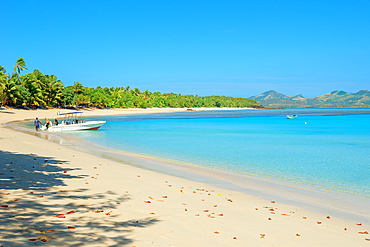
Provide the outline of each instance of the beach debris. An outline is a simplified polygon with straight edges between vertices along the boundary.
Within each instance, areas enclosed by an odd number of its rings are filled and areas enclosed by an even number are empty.
[[[366,241],[370,241],[370,239],[366,238],[365,239]]]
[[[116,204],[120,205],[122,203],[117,202]]]
[[[108,211],[110,212],[105,213],[105,215],[110,215],[111,212],[112,214],[112,211]]]
[[[304,216],[301,218],[306,219],[308,218]]]
[[[207,209],[205,210],[202,211],[204,212],[209,212],[209,210]]]
[[[150,212],[149,214],[154,214],[152,215],[156,214],[154,212]]]
[[[161,197],[166,198],[168,197],[165,195]]]
[[[97,167],[94,167],[94,169],[97,169]]]
[[[31,238],[33,239],[28,239],[28,241],[36,241],[38,239],[35,238]]]
[[[213,207],[217,207],[216,203],[214,206],[213,204]]]
[[[300,237],[299,236],[301,235],[297,233],[296,236]]]
[[[143,201],[146,203],[152,203],[149,201]]]
[[[45,163],[49,161],[48,160],[44,160]]]
[[[268,218],[268,220],[273,220],[270,218]]]
[[[235,236],[232,238],[235,240],[238,238]]]
[[[7,209],[8,205],[1,205],[0,207],[6,207]]]
[[[275,203],[275,201],[271,201],[271,203]]]
[[[172,187],[172,185],[167,185],[168,187]]]
[[[75,212],[73,209],[72,211],[66,212],[69,214],[71,214]]]
[[[210,218],[215,218],[213,215],[209,214],[206,216]]]
[[[366,231],[362,232],[357,232],[360,234],[370,234]]]
[[[43,197],[43,195],[39,195],[41,196],[37,196],[39,197]]]
[[[187,211],[186,207],[185,210],[186,211]]]
[[[137,175],[137,177],[140,177],[140,175]]]
[[[260,238],[265,238],[265,234],[260,234]]]
[[[189,204],[183,203],[181,204],[183,205],[187,205]]]
[[[322,224],[322,222],[321,221],[317,221],[317,224]]]
[[[223,216],[223,214],[218,214],[218,216]]]
[[[291,216],[287,214],[282,214],[280,215],[287,216]]]
[[[258,210],[258,208],[255,208],[255,210]]]
[[[347,228],[344,228],[344,231],[347,231]]]
[[[196,214],[195,216],[200,216],[200,214]]]
[[[204,199],[201,199],[201,201],[204,201]]]
[[[147,198],[152,199],[154,198],[150,196]]]
[[[65,171],[64,169],[63,173],[67,173],[66,169]]]
[[[216,234],[219,234],[219,232],[217,231],[213,232]]]
[[[157,201],[161,202],[165,202],[162,200],[157,200]]]
[[[46,231],[53,231],[55,230],[49,229]]]
[[[331,217],[330,216],[326,216],[327,219],[331,219]]]
[[[100,213],[105,211],[102,210],[98,210],[94,211],[94,213]]]
[[[269,211],[276,211],[272,208],[270,208]]]
[[[357,226],[362,226],[362,223],[356,223]]]
[[[227,199],[227,201],[232,202],[234,202],[230,199]]]
[[[75,229],[75,227],[69,226],[67,227],[70,229]]]

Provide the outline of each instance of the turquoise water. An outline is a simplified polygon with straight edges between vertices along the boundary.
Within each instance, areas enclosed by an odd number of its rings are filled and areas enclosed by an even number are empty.
[[[189,112],[176,113],[131,115],[98,118],[108,122],[98,131],[66,133],[62,135],[77,137],[88,143],[96,144],[109,149],[173,160],[192,165],[270,178],[306,186],[314,186],[335,191],[346,192],[370,198],[370,109],[288,109],[286,110],[252,110]],[[298,114],[299,118],[290,120],[284,117],[288,114]]]

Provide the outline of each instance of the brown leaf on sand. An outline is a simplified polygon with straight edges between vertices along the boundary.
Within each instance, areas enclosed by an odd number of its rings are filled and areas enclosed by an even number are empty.
[[[218,216],[223,216],[223,214],[218,214]]]
[[[196,214],[195,216],[200,216],[200,214]]]
[[[71,214],[75,212],[73,209],[72,211],[66,212],[69,214]]]
[[[164,198],[167,198],[166,194],[165,196],[161,196]]]
[[[216,203],[214,206],[213,204],[213,207],[217,207]]]
[[[146,203],[152,203],[149,201],[143,201]]]
[[[366,238],[365,239],[366,241],[370,241],[370,239]]]
[[[109,214],[113,211],[108,211],[110,212],[105,213],[105,215],[111,215]]]
[[[227,201],[232,202],[234,202],[230,199],[227,199]]]
[[[186,203],[182,203],[182,205],[188,205]]]
[[[94,167],[94,169],[97,169],[97,167]]]
[[[33,239],[28,239],[28,241],[36,241],[38,239],[35,238],[31,238]]]
[[[301,235],[297,233],[296,236],[300,237],[299,236]]]
[[[357,226],[362,226],[362,223],[356,223]]]
[[[268,220],[273,220],[270,218],[268,218]]]
[[[156,213],[153,212],[148,213],[154,215]]]
[[[275,201],[271,201],[271,203],[275,203]]]
[[[366,231],[362,232],[357,232],[360,234],[370,234]]]
[[[94,213],[100,213],[105,211],[102,210],[98,210],[94,211]]]
[[[43,197],[43,195],[39,196],[37,197]]]
[[[69,229],[75,229],[75,227],[68,226]]]
[[[186,211],[187,211],[186,207],[185,210]]]
[[[347,228],[344,228],[344,231],[347,231]]]
[[[265,234],[260,234],[261,238],[264,238],[265,236]]]
[[[219,234],[219,232],[217,231],[213,232],[216,234]]]
[[[44,162],[47,162],[49,160],[44,160]]]
[[[318,221],[317,220],[317,224],[322,224],[322,222]]]
[[[161,202],[165,202],[162,200],[157,200],[157,201]]]
[[[330,216],[326,216],[327,219],[331,219],[331,217]]]
[[[10,193],[3,193],[3,195],[10,195]]]
[[[168,185],[168,187],[172,187],[172,185]]]
[[[287,214],[282,214],[280,215],[287,216],[291,216]]]
[[[301,218],[306,219],[308,218],[304,216]]]
[[[203,212],[209,212],[209,210],[205,209],[207,210],[203,210]]]

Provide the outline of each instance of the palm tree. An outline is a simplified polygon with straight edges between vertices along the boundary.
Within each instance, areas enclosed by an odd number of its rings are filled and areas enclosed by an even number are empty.
[[[15,67],[14,65],[14,70],[13,74],[17,72],[17,70],[19,75],[21,71],[26,70],[27,70],[27,68],[25,62],[23,58],[19,58],[16,62]]]

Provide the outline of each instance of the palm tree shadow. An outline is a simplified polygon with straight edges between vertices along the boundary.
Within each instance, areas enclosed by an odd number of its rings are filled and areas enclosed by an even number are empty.
[[[0,245],[21,246],[49,243],[54,246],[82,246],[87,245],[110,246],[119,246],[133,243],[130,234],[135,228],[147,227],[158,222],[156,218],[151,217],[140,219],[122,219],[121,215],[115,213],[120,205],[131,198],[127,195],[120,195],[110,191],[99,193],[93,192],[85,188],[70,190],[62,189],[67,179],[81,179],[83,183],[86,175],[72,176],[68,171],[77,169],[61,169],[61,163],[66,165],[66,161],[28,154],[22,154],[0,151]]]

